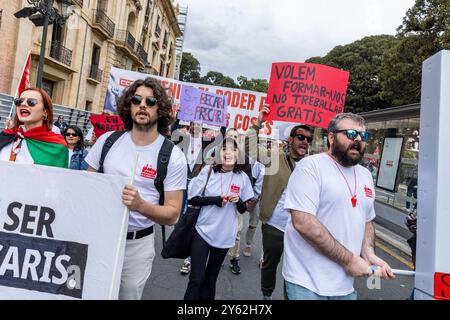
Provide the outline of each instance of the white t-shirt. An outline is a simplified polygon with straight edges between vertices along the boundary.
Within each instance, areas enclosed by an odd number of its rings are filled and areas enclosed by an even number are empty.
[[[23,138],[22,143],[20,150],[16,156],[16,160],[15,162],[19,163],[30,164],[34,164],[34,161],[28,149],[26,140],[24,139]],[[0,151],[0,160],[5,161],[9,161],[13,143],[11,143],[3,147]]]
[[[92,137],[94,132],[94,127],[91,127],[88,131],[84,139],[88,141],[91,140]]]
[[[104,161],[104,172],[108,174],[131,177],[135,161],[136,154],[139,154],[138,165],[136,169],[134,184],[137,188],[142,198],[146,201],[155,205],[159,205],[159,194],[155,187],[154,183],[157,173],[157,160],[159,152],[164,141],[164,137],[160,135],[152,144],[145,146],[136,146],[133,142],[129,131],[120,137],[113,145],[109,151]],[[186,159],[180,149],[174,147],[171,154],[166,177],[164,180],[164,191],[177,191],[186,189],[187,173]],[[98,170],[101,153],[104,144],[106,140],[113,132],[108,132],[99,137],[96,143],[92,148],[85,160],[91,168]],[[147,228],[153,225],[154,222],[136,211],[130,211],[128,230],[130,232]]]
[[[255,180],[256,178],[256,181],[253,188],[255,195],[255,197],[259,198],[261,194],[262,188],[265,172],[265,166],[261,163],[257,161],[256,160],[254,164],[252,167],[252,175]]]
[[[69,148],[68,151],[69,151],[68,158],[68,168],[70,168],[70,164],[72,156],[74,152],[74,150]]]
[[[271,217],[270,218],[267,222],[267,224],[272,226],[277,229],[283,232],[284,232],[288,221],[290,217],[290,211],[285,209],[284,209],[287,190],[288,189],[284,189],[279,201],[278,202],[275,208]]]
[[[211,246],[217,248],[230,248],[234,246],[237,232],[238,222],[236,204],[228,202],[224,207],[220,207],[213,205],[203,206],[196,224],[196,230],[205,241]],[[233,193],[238,193],[243,202],[250,199],[254,196],[251,183],[247,175],[243,172],[237,173],[229,172],[225,173],[215,172],[212,170],[205,192],[205,197],[219,196],[224,195],[230,195]],[[201,196],[205,186],[210,166],[205,166],[198,175],[190,183],[188,190],[188,200],[197,196]]]
[[[354,166],[356,174],[356,188],[357,202],[356,207],[352,207],[350,192],[342,174],[338,171],[338,166],[344,175],[350,186],[352,194],[354,192],[355,178],[353,167],[347,168],[336,164],[328,154],[323,153],[305,158],[298,163],[289,180],[285,205],[285,209],[291,209],[308,213],[314,215],[328,230],[336,240],[355,255],[360,256],[364,236],[365,224],[375,218],[374,204],[375,194],[372,177],[369,171],[360,165]],[[347,275],[343,268],[307,243],[293,226],[290,218],[285,230],[284,243],[283,275],[286,280],[304,287],[320,295],[327,296],[340,296],[347,295],[353,292],[353,277]]]
[[[199,154],[202,150],[202,138],[194,137],[190,136],[190,144],[189,149],[187,153],[187,158],[190,169],[192,171],[195,165],[195,161],[197,160]]]
[[[61,134],[61,132],[60,128],[54,125],[52,127],[52,131],[57,134]]]

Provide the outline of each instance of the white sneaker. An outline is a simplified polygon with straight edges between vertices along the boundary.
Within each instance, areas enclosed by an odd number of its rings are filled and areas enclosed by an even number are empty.
[[[243,251],[243,255],[247,257],[250,257],[252,255],[252,251],[251,246],[247,245],[244,249]]]
[[[191,269],[191,265],[190,263],[186,261],[181,268],[180,271],[181,274],[185,274],[186,275],[190,273]]]

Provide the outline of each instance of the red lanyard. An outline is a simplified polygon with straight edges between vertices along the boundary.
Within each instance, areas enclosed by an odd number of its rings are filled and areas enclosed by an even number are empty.
[[[357,202],[356,193],[356,183],[357,183],[356,179],[356,175],[355,166],[353,166],[354,180],[354,192],[352,193],[350,186],[344,174],[339,167],[338,163],[330,156],[339,171],[344,179],[346,183],[351,196],[351,199],[352,207],[356,207]]]
[[[223,196],[227,196],[223,193],[223,186],[222,175],[225,173],[220,172],[221,184],[221,194],[222,198]],[[232,172],[230,180],[230,183],[228,189],[225,189],[227,190],[225,191],[230,190],[234,174],[233,172]]]

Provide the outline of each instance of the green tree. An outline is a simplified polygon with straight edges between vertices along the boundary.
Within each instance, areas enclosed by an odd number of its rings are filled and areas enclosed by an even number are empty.
[[[182,81],[198,83],[200,79],[200,71],[201,69],[199,61],[190,53],[188,52],[183,52],[182,57],[182,59],[180,67],[180,80]]]
[[[265,79],[253,79],[253,78],[250,80],[244,76],[238,76],[237,80],[241,89],[242,89],[261,92],[266,93],[268,88],[268,81]]]
[[[350,76],[346,100],[346,111],[356,112],[360,112],[386,108],[391,105],[380,96],[381,86],[380,80],[383,57],[388,49],[397,43],[395,36],[383,35],[365,37],[348,45],[338,46],[333,49],[324,57],[313,57],[305,61],[308,62],[326,65],[345,70],[350,72]]]
[[[229,87],[234,88],[239,88],[239,87],[231,77],[223,75],[222,73],[215,71],[209,71],[205,76],[200,79],[200,83],[212,85],[217,86]]]
[[[381,96],[386,101],[395,106],[420,102],[421,86],[421,74],[423,61],[443,49],[450,49],[450,0],[416,0],[414,6],[408,10],[403,20],[403,24],[397,29],[398,33],[397,35],[398,43],[387,52],[382,65],[382,74],[381,83],[382,87]]]

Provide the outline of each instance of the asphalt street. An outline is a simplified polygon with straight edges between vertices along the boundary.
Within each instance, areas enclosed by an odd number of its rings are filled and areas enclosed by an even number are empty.
[[[260,290],[260,270],[258,265],[261,247],[261,230],[258,226],[253,247],[253,254],[250,258],[243,256],[241,251],[240,264],[242,273],[238,275],[232,274],[229,267],[229,261],[227,257],[218,278],[216,300],[258,300],[262,298]],[[183,261],[179,259],[163,259],[160,254],[162,246],[161,233],[161,228],[157,226],[155,236],[156,255],[153,265],[152,273],[146,285],[143,296],[143,300],[182,300],[188,283],[188,276],[182,275],[179,271]],[[357,278],[355,282],[355,288],[358,293],[358,300],[404,300],[408,298],[414,286],[414,277],[398,276],[393,280],[382,280],[378,283],[373,281],[368,282],[366,278]],[[399,260],[395,250],[386,245],[380,245],[384,249],[377,248],[377,254],[395,269],[411,270],[408,266]],[[277,276],[277,287],[273,294],[273,300],[283,300],[283,282],[280,263]],[[245,231],[248,224],[246,220],[244,227]],[[172,228],[166,228],[169,234]],[[246,238],[244,230],[242,238]],[[241,250],[245,244],[241,242]]]

